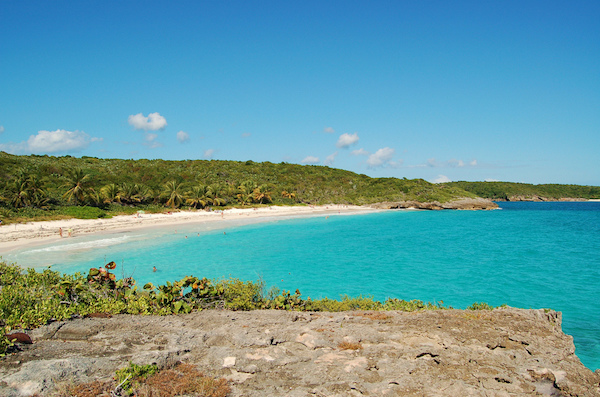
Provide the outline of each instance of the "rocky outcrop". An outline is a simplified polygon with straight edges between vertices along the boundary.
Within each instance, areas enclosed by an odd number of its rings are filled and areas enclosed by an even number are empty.
[[[588,199],[580,198],[562,197],[564,198],[554,198],[535,195],[524,196],[522,195],[518,195],[514,196],[508,196],[506,200],[497,200],[500,201],[515,201],[520,202],[518,201],[537,202],[551,202],[555,201],[568,202],[575,202],[588,201]]]
[[[163,368],[179,361],[191,363],[207,374],[228,379],[234,396],[514,396],[600,396],[600,376],[584,367],[574,353],[572,338],[561,332],[561,313],[505,308],[491,311],[440,310],[410,313],[402,312],[365,312],[319,313],[272,311],[235,312],[221,311],[204,311],[175,317],[117,315],[111,318],[88,318],[51,324],[29,332],[35,344],[22,346],[22,351],[0,359],[0,396],[49,395],[59,382],[79,382],[110,378],[116,369],[127,365],[129,361],[139,364],[155,363]]]
[[[406,201],[394,202],[385,202],[373,204],[371,206],[372,208],[383,209],[413,209],[436,210],[450,209],[459,210],[487,210],[499,208],[497,204],[490,200],[481,198],[465,198],[443,203],[435,201],[431,202]]]

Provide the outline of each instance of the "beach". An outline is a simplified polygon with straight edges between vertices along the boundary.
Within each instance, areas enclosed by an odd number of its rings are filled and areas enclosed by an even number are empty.
[[[205,222],[221,222],[225,220],[234,220],[256,218],[306,216],[373,212],[378,210],[368,207],[348,205],[324,205],[322,206],[273,206],[257,208],[235,208],[223,210],[208,211],[204,210],[188,211],[174,211],[166,213],[141,213],[130,215],[123,215],[105,219],[74,219],[33,222],[5,225],[0,226],[0,254],[9,252],[27,246],[51,243],[62,239],[106,232],[129,231],[153,227],[181,225]]]

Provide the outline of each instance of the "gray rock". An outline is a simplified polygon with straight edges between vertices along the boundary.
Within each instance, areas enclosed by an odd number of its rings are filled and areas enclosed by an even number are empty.
[[[139,364],[155,363],[160,367],[168,367],[179,361],[193,364],[206,374],[227,379],[232,387],[232,396],[469,396],[552,396],[600,396],[600,371],[593,372],[583,366],[575,355],[572,338],[561,332],[561,313],[505,308],[491,311],[440,310],[413,313],[391,312],[376,316],[363,312],[329,313],[294,313],[279,311],[230,312],[226,311],[206,311],[168,317],[118,315],[108,319],[80,319],[53,324],[30,331],[35,344],[22,346],[21,352],[0,359],[0,396],[49,396],[60,382],[87,382],[97,379],[110,379],[116,370],[127,365],[129,361]],[[340,348],[341,342],[358,343],[361,347],[354,350]]]

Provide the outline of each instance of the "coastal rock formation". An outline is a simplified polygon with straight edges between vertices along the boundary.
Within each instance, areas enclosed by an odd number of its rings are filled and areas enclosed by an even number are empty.
[[[556,198],[546,197],[535,195],[524,196],[522,195],[517,195],[515,196],[509,196],[504,200],[497,200],[500,201],[519,202],[523,201],[532,202],[551,202],[555,201],[568,202],[583,202],[588,201],[588,199],[572,197],[568,197]]]
[[[443,203],[435,201],[431,202],[406,201],[394,202],[385,202],[373,204],[371,206],[372,208],[383,209],[413,209],[436,210],[450,209],[461,210],[487,210],[499,208],[497,204],[490,200],[481,198],[465,198]]]
[[[155,363],[160,367],[167,367],[178,361],[194,364],[207,375],[229,379],[233,396],[509,396],[600,396],[600,375],[584,367],[574,353],[572,338],[561,331],[561,314],[552,311],[504,308],[491,311],[446,310],[415,312],[360,312],[322,313],[273,311],[234,312],[226,311],[204,311],[174,317],[118,315],[111,318],[89,318],[54,323],[29,332],[35,344],[21,346],[22,351],[0,359],[0,396],[49,395],[60,382],[80,382],[111,378],[115,370],[132,361],[137,364]]]

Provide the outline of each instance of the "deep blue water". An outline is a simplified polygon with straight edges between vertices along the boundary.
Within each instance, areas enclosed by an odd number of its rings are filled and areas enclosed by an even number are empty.
[[[312,298],[369,295],[382,300],[388,297],[438,302],[457,308],[464,308],[475,302],[486,302],[492,305],[506,304],[523,308],[550,308],[563,312],[563,331],[574,336],[577,356],[591,369],[600,368],[600,202],[579,203],[499,203],[503,210],[489,211],[390,211],[357,215],[286,219],[273,219],[268,222],[238,226],[221,224],[225,229],[207,229],[216,225],[196,225],[174,228],[69,239],[60,245],[34,248],[4,257],[23,266],[49,266],[62,272],[86,271],[112,260],[118,263],[117,275],[133,275],[140,284],[150,281],[156,284],[190,275],[213,278],[234,277],[246,280],[263,279],[268,286],[301,291],[304,297]]]

